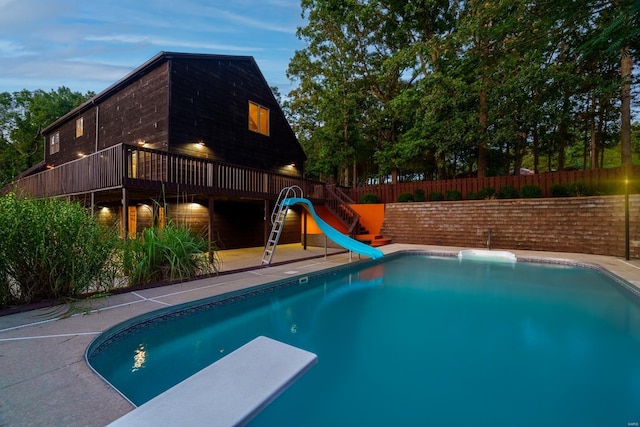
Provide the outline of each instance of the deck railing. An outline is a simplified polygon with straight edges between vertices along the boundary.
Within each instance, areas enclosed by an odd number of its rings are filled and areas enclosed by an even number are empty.
[[[17,191],[37,197],[71,195],[98,190],[104,190],[121,187],[124,177],[122,147],[118,145],[41,172],[18,180],[13,183],[13,188]]]
[[[119,144],[82,158],[18,180],[14,184],[14,189],[37,197],[75,195],[89,192],[129,187],[142,187],[165,184],[170,187],[193,191],[200,191],[206,194],[219,194],[245,196],[275,197],[283,187],[297,185],[303,188],[305,194],[313,194],[315,185],[320,183],[300,178],[214,160],[174,154],[123,144]]]

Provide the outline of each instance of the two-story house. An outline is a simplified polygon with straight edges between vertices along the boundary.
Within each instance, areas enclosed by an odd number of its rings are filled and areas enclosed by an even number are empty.
[[[132,235],[155,222],[162,223],[168,218],[185,223],[214,242],[220,248],[263,246],[271,225],[269,219],[272,207],[280,189],[289,185],[300,185],[308,195],[314,191],[314,183],[304,180],[303,166],[306,157],[270,88],[252,57],[162,52],[151,59],[105,90],[48,126],[43,132],[46,142],[44,161],[41,168],[16,182],[17,189],[37,196],[65,196],[90,206],[102,222],[120,226],[124,235]],[[300,242],[301,214],[295,212],[289,216],[280,243]]]

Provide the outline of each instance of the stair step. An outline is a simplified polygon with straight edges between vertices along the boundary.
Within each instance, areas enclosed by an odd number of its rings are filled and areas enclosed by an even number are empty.
[[[386,238],[382,235],[368,234],[359,234],[355,236],[356,241],[357,240],[370,245],[374,247],[385,245],[391,243],[392,239],[390,238]]]

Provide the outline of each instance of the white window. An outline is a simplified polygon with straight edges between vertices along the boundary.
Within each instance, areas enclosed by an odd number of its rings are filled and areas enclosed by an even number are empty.
[[[50,148],[49,153],[52,154],[59,152],[60,146],[59,136],[59,132],[56,132],[50,136]]]

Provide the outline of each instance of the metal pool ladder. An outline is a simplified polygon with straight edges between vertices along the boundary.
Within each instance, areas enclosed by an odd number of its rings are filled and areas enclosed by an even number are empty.
[[[272,228],[268,239],[265,248],[261,263],[263,265],[269,265],[271,262],[277,245],[279,240],[288,211],[289,207],[284,204],[284,201],[288,198],[303,196],[303,190],[298,185],[292,185],[294,186],[285,187],[281,190],[271,215]]]

